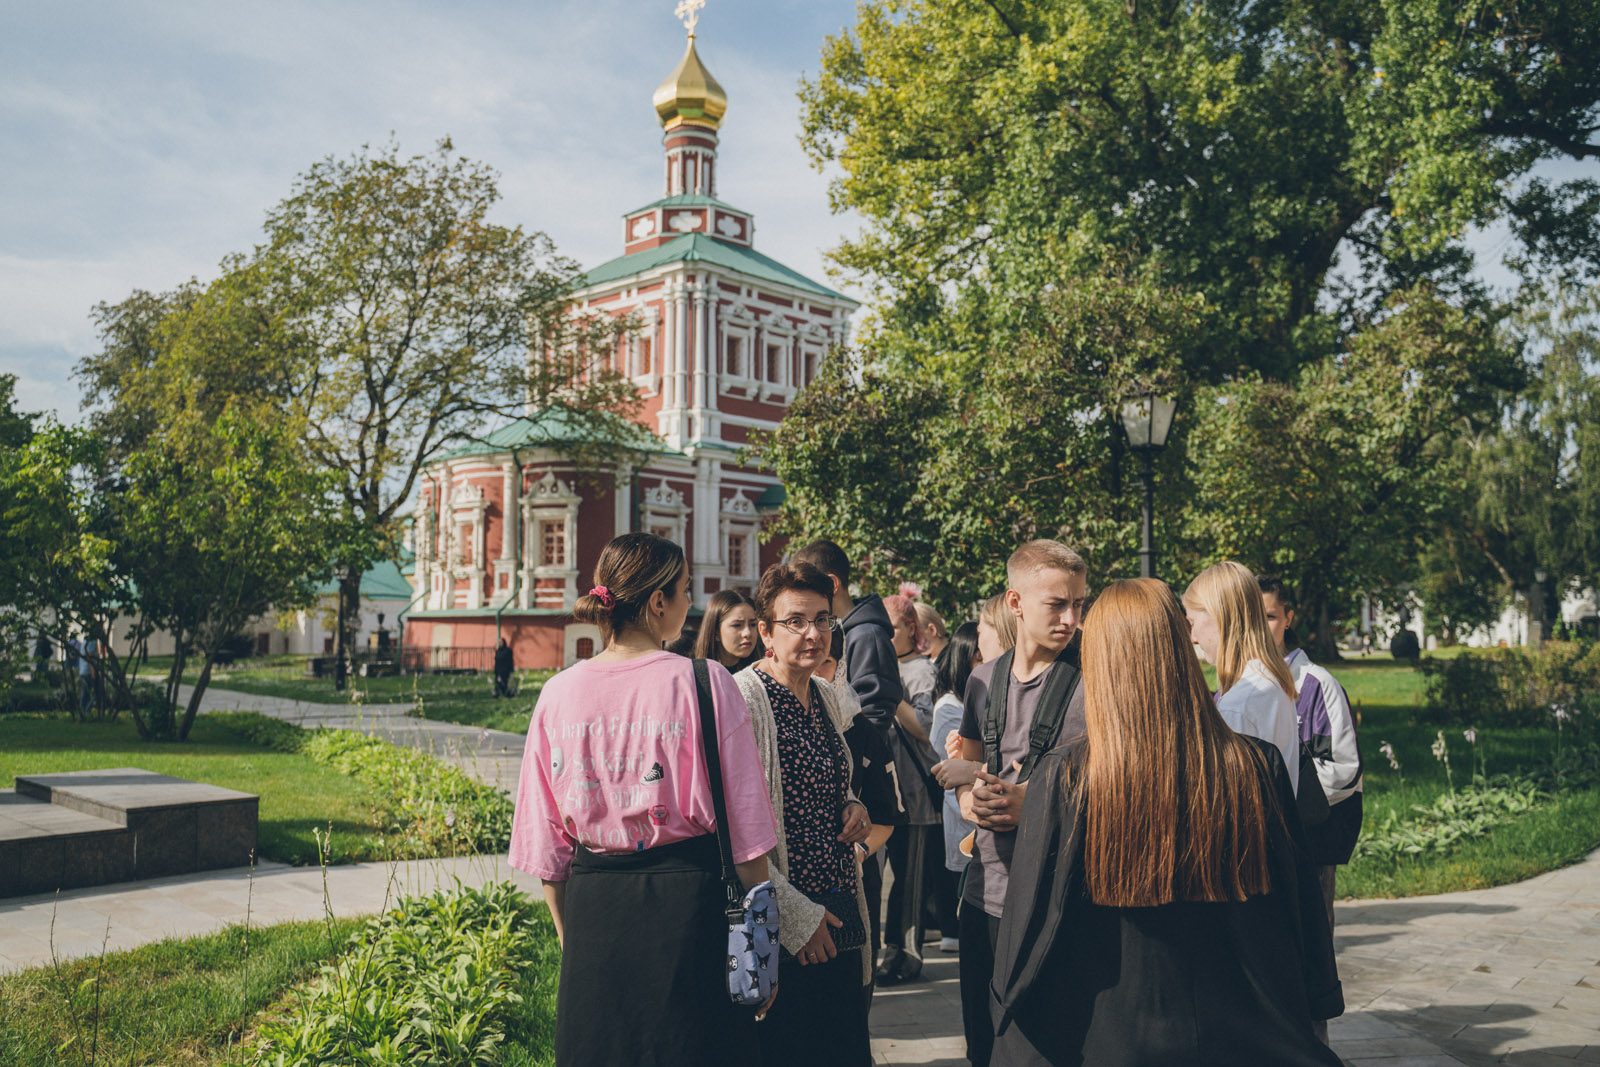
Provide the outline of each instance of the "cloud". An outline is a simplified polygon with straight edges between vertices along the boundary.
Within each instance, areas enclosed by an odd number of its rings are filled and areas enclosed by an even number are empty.
[[[266,210],[289,193],[294,177],[318,159],[395,138],[405,153],[427,152],[440,136],[502,173],[499,219],[550,233],[563,253],[592,265],[621,253],[620,214],[661,195],[660,135],[649,97],[682,52],[682,34],[666,2],[607,0],[446,4],[417,0],[235,6],[140,1],[111,5],[61,0],[8,8],[8,34],[0,47],[0,137],[9,148],[0,160],[0,372],[17,373],[23,406],[56,408],[69,421],[78,414],[70,367],[95,347],[88,314],[93,304],[213,275],[221,258],[254,245]],[[756,215],[758,248],[823,281],[823,251],[853,224],[828,214],[824,178],[811,170],[799,148],[796,87],[803,68],[814,67],[823,36],[854,19],[849,0],[718,0],[701,16],[700,52],[730,94],[718,193]]]

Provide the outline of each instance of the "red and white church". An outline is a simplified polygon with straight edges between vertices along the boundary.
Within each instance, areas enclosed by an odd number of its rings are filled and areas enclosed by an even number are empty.
[[[755,251],[753,215],[717,199],[718,132],[728,101],[696,51],[692,19],[686,52],[654,96],[665,148],[665,196],[623,216],[623,255],[589,271],[574,299],[574,313],[632,315],[644,326],[616,353],[616,370],[632,378],[641,396],[643,422],[655,441],[606,478],[582,477],[572,457],[561,452],[562,427],[536,417],[518,420],[442,457],[426,471],[412,526],[416,603],[402,638],[411,663],[485,668],[498,633],[509,641],[519,668],[563,667],[593,654],[601,645],[597,628],[574,621],[571,612],[606,543],[619,533],[646,529],[683,544],[690,563],[696,605],[724,586],[752,590],[762,569],[777,559],[778,545],[760,543],[757,532],[783,499],[776,478],[738,462],[752,430],[774,428],[829,349],[845,343],[854,301]]]

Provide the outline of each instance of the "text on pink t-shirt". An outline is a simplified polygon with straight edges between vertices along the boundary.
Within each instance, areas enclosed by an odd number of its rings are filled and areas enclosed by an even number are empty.
[[[717,822],[704,759],[692,660],[663,652],[617,662],[583,661],[553,676],[543,687],[530,724],[521,771],[508,858],[512,866],[548,881],[566,881],[576,842],[595,852],[616,853],[647,849],[715,832]],[[729,672],[713,661],[709,668],[733,858],[738,864],[757,858],[776,846],[775,821],[745,702]]]

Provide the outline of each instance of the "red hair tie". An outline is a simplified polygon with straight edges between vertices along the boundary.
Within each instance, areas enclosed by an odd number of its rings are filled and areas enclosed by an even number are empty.
[[[610,609],[615,606],[615,599],[606,586],[594,586],[590,591],[590,595],[598,597],[605,608]]]

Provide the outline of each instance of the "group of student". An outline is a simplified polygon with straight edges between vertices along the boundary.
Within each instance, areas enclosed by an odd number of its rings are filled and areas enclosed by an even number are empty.
[[[558,1065],[871,1064],[867,1019],[875,986],[917,978],[929,916],[945,951],[958,951],[966,1053],[971,1064],[1334,1064],[1324,1023],[1343,1009],[1331,938],[1333,867],[1348,860],[1361,822],[1361,771],[1350,707],[1339,684],[1294,646],[1292,602],[1282,582],[1227,561],[1205,570],[1179,598],[1155,579],[1114,581],[1089,603],[1088,565],[1059,541],[1030,540],[1009,557],[1006,590],[952,631],[925,605],[906,597],[850,596],[850,560],[830,541],[813,542],[764,572],[754,595],[715,593],[689,656],[674,653],[690,609],[688,567],[677,544],[640,532],[609,543],[576,615],[602,628],[605,650],[547,681],[530,723],[510,847],[510,864],[541,879],[562,948],[554,1054]],[[754,1011],[730,1002],[719,828],[746,890],[770,880],[778,913],[779,975],[774,996]],[[707,660],[727,825],[716,824],[693,661]],[[1199,656],[1215,667],[1217,690],[1208,685]],[[883,902],[883,861],[894,879]]]

